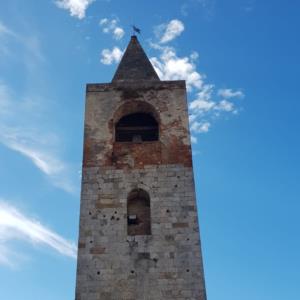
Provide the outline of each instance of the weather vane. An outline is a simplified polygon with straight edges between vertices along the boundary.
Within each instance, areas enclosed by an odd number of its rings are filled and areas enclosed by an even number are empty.
[[[141,30],[137,27],[134,25],[132,25],[133,33],[134,36],[135,34],[136,33],[141,34]]]

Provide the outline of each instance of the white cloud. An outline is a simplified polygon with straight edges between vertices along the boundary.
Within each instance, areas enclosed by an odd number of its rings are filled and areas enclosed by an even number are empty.
[[[90,5],[96,0],[58,0],[55,2],[58,7],[64,9],[69,10],[71,16],[78,17],[76,18],[82,19],[85,17],[86,11],[89,5]]]
[[[122,38],[124,36],[125,32],[123,29],[124,28],[118,27],[117,26],[114,30],[114,37],[118,40]]]
[[[191,102],[190,105],[190,109],[197,113],[200,113],[209,111],[215,107],[216,103],[211,100],[214,89],[214,85],[210,84],[203,84],[201,89],[198,91],[196,99]]]
[[[190,101],[189,108],[189,114],[190,127],[192,134],[192,142],[197,143],[197,138],[194,134],[204,133],[209,131],[213,122],[218,118],[225,114],[236,114],[238,111],[238,106],[230,99],[243,98],[244,94],[239,90],[235,91],[231,89],[222,89],[216,90],[215,84],[207,83],[206,75],[198,71],[196,63],[199,57],[198,53],[194,51],[188,56],[178,56],[174,47],[164,46],[160,44],[150,43],[150,46],[159,53],[157,56],[151,58],[150,60],[161,80],[185,80],[186,82],[189,98],[194,98]]]
[[[152,48],[153,47],[161,51],[160,57],[152,57],[150,60],[161,80],[186,80],[188,90],[196,89],[200,89],[203,84],[204,76],[196,71],[196,66],[192,60],[188,56],[184,57],[178,57],[173,47],[162,47],[156,44],[152,44]]]
[[[235,107],[234,103],[226,100],[222,100],[216,105],[215,109],[218,110],[223,111],[230,112],[234,111]]]
[[[197,119],[206,118],[212,118],[219,117],[221,113],[230,113],[237,114],[238,110],[235,104],[229,100],[223,99],[219,99],[220,94],[215,95],[214,89],[214,85],[208,84],[203,84],[202,89],[196,94],[196,98],[190,102],[189,107],[191,115],[190,116],[190,122],[192,127],[194,123]]]
[[[113,63],[117,63],[121,60],[123,53],[123,52],[120,48],[116,47],[115,47],[111,50],[107,49],[103,49],[101,53],[101,57],[102,56],[100,60],[103,64],[109,65]]]
[[[119,21],[117,18],[113,19],[104,18],[99,21],[99,24],[102,29],[103,33],[104,33],[108,34],[111,33],[114,39],[119,40],[123,37],[125,33],[124,29],[120,26],[118,25]]]
[[[61,159],[59,151],[60,139],[56,134],[41,128],[40,124],[35,123],[40,121],[32,112],[38,112],[36,101],[30,98],[20,101],[4,83],[0,81],[0,143],[10,149],[19,153],[32,161],[35,166],[46,175],[53,185],[73,194],[77,193],[78,188],[73,182],[73,178],[76,174],[68,164]]]
[[[162,24],[156,27],[156,34],[158,38],[159,36],[160,42],[161,43],[166,43],[171,41],[180,35],[184,30],[184,25],[182,21],[176,19],[172,19],[168,24]]]
[[[104,18],[99,21],[99,25],[102,26],[108,23],[109,19],[108,21],[108,18]]]
[[[190,129],[192,132],[199,133],[204,133],[208,132],[211,125],[209,122],[201,122],[195,121],[191,123]]]
[[[244,97],[244,93],[240,90],[233,91],[232,89],[219,89],[218,91],[218,95],[226,99],[235,98],[242,98]]]
[[[155,69],[161,80],[186,80],[187,88],[190,96],[194,95],[194,100],[190,101],[189,108],[190,115],[189,118],[191,131],[196,134],[208,132],[210,130],[212,121],[226,113],[236,114],[239,111],[235,104],[231,101],[229,99],[245,97],[241,91],[234,91],[231,89],[220,89],[216,94],[215,85],[206,83],[206,75],[197,71],[197,67],[195,62],[198,58],[198,52],[192,52],[190,56],[179,57],[176,53],[175,49],[171,47],[158,45],[152,43],[151,46],[155,49],[160,51],[160,55],[150,59]],[[197,143],[197,138],[193,136],[193,143]]]
[[[75,244],[65,239],[36,220],[28,217],[2,199],[0,199],[0,264],[12,266],[15,264],[14,258],[19,255],[7,247],[9,241],[14,240],[21,240],[36,245],[46,246],[54,250],[63,255],[76,258],[77,252]]]

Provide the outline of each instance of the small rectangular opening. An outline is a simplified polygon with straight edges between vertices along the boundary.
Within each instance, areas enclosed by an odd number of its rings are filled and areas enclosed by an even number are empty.
[[[128,218],[128,225],[131,225],[139,223],[137,222],[138,220],[137,221],[137,216],[135,215],[129,215]]]

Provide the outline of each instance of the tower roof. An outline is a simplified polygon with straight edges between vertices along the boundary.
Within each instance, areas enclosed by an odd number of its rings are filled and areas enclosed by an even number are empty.
[[[113,82],[118,81],[143,80],[160,80],[152,65],[149,60],[135,35],[133,35],[122,58],[120,63],[112,80]]]

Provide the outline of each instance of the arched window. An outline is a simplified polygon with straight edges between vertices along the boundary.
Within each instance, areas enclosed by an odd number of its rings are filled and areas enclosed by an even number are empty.
[[[134,142],[153,141],[157,141],[159,136],[159,127],[157,121],[150,114],[144,113],[135,113],[124,116],[117,123],[115,129],[115,136],[117,142]]]
[[[127,201],[127,218],[128,222],[127,231],[128,235],[134,236],[135,235],[151,235],[151,227],[150,204],[150,198],[147,192],[141,189],[135,189],[129,193]]]

